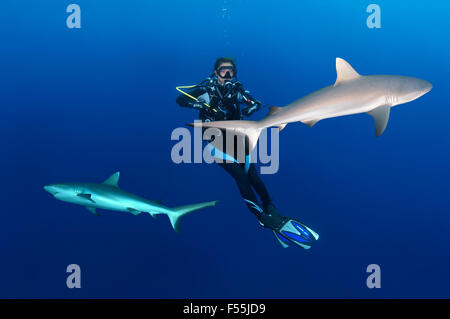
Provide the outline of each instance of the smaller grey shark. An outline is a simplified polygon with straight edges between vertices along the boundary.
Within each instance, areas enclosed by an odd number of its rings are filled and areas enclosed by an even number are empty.
[[[67,202],[84,206],[95,215],[99,216],[96,210],[97,208],[116,211],[127,212],[137,215],[143,212],[149,213],[153,217],[159,214],[163,214],[167,215],[175,231],[179,233],[179,219],[183,216],[189,213],[206,207],[215,206],[218,201],[213,201],[170,208],[162,205],[159,201],[151,201],[120,189],[118,183],[120,172],[116,172],[104,182],[99,184],[93,183],[63,183],[44,186],[44,189],[51,194],[57,199]]]

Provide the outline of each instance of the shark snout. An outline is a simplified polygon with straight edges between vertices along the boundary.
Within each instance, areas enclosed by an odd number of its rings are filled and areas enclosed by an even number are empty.
[[[43,187],[45,191],[49,192],[50,194],[54,195],[58,193],[59,189],[56,185],[47,185]]]
[[[431,83],[427,81],[423,80],[424,84],[421,86],[421,90],[418,93],[416,98],[418,98],[424,95],[430,91],[431,91],[432,87],[433,87]]]
[[[414,100],[424,95],[430,91],[433,87],[433,85],[429,82],[425,80],[419,79],[418,79],[416,83],[416,85],[414,89],[415,93],[411,94],[413,95],[413,99],[411,100]]]
[[[423,90],[423,94],[425,94],[429,92],[433,87],[433,86],[430,82],[426,81],[424,82],[426,82],[425,86]]]

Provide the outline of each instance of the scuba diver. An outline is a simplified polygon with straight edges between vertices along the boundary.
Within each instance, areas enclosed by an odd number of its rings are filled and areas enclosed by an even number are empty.
[[[261,108],[261,102],[252,97],[249,93],[237,79],[237,71],[235,62],[230,58],[221,57],[216,60],[212,75],[197,85],[176,87],[178,91],[182,93],[176,100],[178,105],[199,110],[199,119],[204,122],[230,120],[242,120],[244,116],[250,116]],[[233,177],[237,184],[240,193],[250,211],[256,216],[263,227],[271,229],[282,246],[286,247],[290,244],[294,244],[308,250],[319,235],[299,221],[283,216],[277,211],[263,182],[257,173],[255,165],[246,159],[245,163],[238,161],[224,151],[212,147],[211,153],[215,158],[222,157],[223,161],[215,161]],[[254,191],[258,194],[263,205],[259,205]],[[191,89],[188,94],[180,89]],[[237,154],[235,145],[233,154]],[[240,104],[245,106],[241,109]]]

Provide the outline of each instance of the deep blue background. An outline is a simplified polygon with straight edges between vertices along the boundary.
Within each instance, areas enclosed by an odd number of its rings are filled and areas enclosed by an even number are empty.
[[[68,29],[65,24],[68,1],[8,1],[0,5],[0,144],[1,150],[0,297],[159,297],[313,298],[320,297],[449,297],[450,227],[448,186],[450,177],[449,84],[450,56],[448,17],[450,5],[443,1],[376,1],[382,9],[382,29],[366,28],[368,1],[146,1],[76,0],[82,11],[82,29]],[[335,81],[335,57],[347,59],[360,74],[395,74],[415,76],[433,82],[433,90],[420,99],[393,109],[387,130],[381,138],[374,138],[373,119],[364,114],[322,121],[313,128],[291,123],[281,134],[280,169],[277,174],[262,176],[280,211],[308,224],[322,236],[309,252],[298,248],[282,249],[269,231],[262,229],[241,200],[233,180],[216,164],[176,165],[170,159],[171,131],[196,118],[196,112],[176,106],[176,85],[195,84],[210,74],[215,59],[222,55],[236,57],[240,79],[255,97],[268,104],[282,106]],[[175,233],[164,215],[155,220],[148,216],[103,211],[100,219],[81,207],[58,201],[42,190],[44,184],[75,181],[100,182],[119,169],[122,189],[153,199],[162,198],[165,205],[176,206],[199,201],[220,200],[218,207],[197,212],[183,219],[181,235]],[[82,270],[82,289],[69,290],[65,285],[67,264],[78,263]],[[366,287],[366,266],[374,262],[382,266],[381,289],[371,290]],[[265,109],[253,118],[263,117]]]

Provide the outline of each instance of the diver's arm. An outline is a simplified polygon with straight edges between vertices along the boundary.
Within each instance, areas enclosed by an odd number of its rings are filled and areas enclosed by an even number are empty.
[[[176,103],[181,106],[184,107],[200,109],[205,107],[204,104],[199,101],[197,101],[184,94],[180,94],[176,100]],[[197,88],[189,92],[189,96],[190,95],[196,98],[205,93],[204,89],[199,88]]]
[[[240,85],[238,93],[238,99],[239,103],[244,104],[247,106],[242,109],[242,113],[246,116],[249,116],[261,108],[261,102],[254,98],[249,94],[249,91],[245,90],[244,89],[241,84],[238,85]]]

